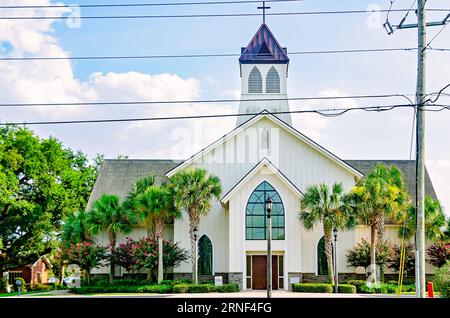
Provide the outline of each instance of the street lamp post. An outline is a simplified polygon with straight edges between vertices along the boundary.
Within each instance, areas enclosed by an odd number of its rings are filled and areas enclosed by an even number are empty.
[[[334,263],[335,281],[335,293],[338,293],[338,275],[337,256],[337,236],[338,232],[336,228],[333,229],[334,239]]]
[[[198,263],[198,241],[197,243],[198,237],[198,229],[196,226],[193,230],[195,246],[194,251],[194,284],[198,284],[198,271],[197,267]]]
[[[267,273],[267,298],[272,298],[272,254],[271,247],[272,225],[271,215],[272,205],[272,201],[270,197],[267,197],[265,201],[265,208],[267,216],[267,222],[268,220],[267,227]]]

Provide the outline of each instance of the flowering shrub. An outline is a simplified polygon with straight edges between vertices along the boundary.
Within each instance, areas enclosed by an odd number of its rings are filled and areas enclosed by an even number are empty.
[[[439,268],[446,264],[446,262],[450,260],[450,242],[448,242],[440,241],[430,246],[427,250],[427,254],[429,257],[426,261],[430,264],[434,266]]]
[[[346,255],[348,264],[351,266],[357,267],[361,266],[367,268],[370,264],[370,252],[371,248],[370,243],[366,239],[362,239],[354,248],[349,250]],[[384,269],[392,258],[393,252],[393,248],[392,244],[387,241],[383,242],[378,242],[376,250],[376,261],[377,265]]]
[[[75,264],[79,266],[84,275],[90,284],[90,273],[92,269],[105,265],[103,262],[108,257],[107,252],[108,248],[103,246],[99,246],[90,241],[85,241],[75,244],[70,244],[68,248],[63,251],[63,257],[67,260],[69,264]]]
[[[415,248],[414,244],[408,243],[404,243],[405,245],[404,258],[405,256],[404,265],[404,269],[405,275],[409,274],[414,273],[415,265]],[[389,261],[389,268],[394,270],[398,272],[400,268],[401,246],[394,244],[392,247],[392,253],[391,258]]]
[[[116,264],[124,268],[129,272],[133,273],[136,265],[135,251],[137,246],[136,242],[130,238],[127,238],[125,243],[121,243],[115,248],[114,253],[114,260]]]
[[[158,267],[158,241],[149,237],[145,237],[139,240],[134,240],[128,237],[125,243],[122,243],[117,246],[114,252],[114,257],[117,263],[126,269],[131,272],[140,270],[144,268],[152,271],[156,271]],[[175,267],[188,259],[188,252],[177,245],[179,244],[163,240],[163,264],[164,270],[170,267]]]

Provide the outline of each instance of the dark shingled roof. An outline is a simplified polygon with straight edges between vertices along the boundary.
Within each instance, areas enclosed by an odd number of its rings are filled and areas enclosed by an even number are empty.
[[[181,161],[169,160],[157,160],[145,159],[141,160],[135,159],[106,159],[101,166],[99,173],[92,192],[88,202],[87,209],[91,208],[94,201],[98,199],[104,193],[119,195],[120,199],[124,199],[129,191],[138,179],[145,176],[154,175],[156,180],[156,184],[161,184],[166,178],[165,174],[179,164]]]
[[[121,199],[125,198],[127,193],[138,179],[145,176],[154,175],[156,178],[156,183],[159,184],[166,179],[165,174],[176,166],[182,161],[168,160],[158,160],[144,159],[140,160],[132,159],[106,159],[102,165],[88,203],[87,209],[92,208],[92,203],[105,193],[118,195]],[[414,202],[415,194],[415,161],[405,160],[344,160],[350,165],[365,175],[379,162],[389,166],[394,165],[398,167],[404,174],[411,199]],[[426,194],[430,195],[433,199],[437,198],[433,185],[427,171],[426,172],[426,181],[425,186]]]
[[[404,175],[411,201],[414,202],[415,200],[415,167],[416,165],[414,160],[345,160],[346,162],[365,175],[378,163],[382,163],[387,166],[397,166],[401,171]],[[425,193],[434,199],[438,199],[437,198],[435,191],[427,170],[425,168]]]

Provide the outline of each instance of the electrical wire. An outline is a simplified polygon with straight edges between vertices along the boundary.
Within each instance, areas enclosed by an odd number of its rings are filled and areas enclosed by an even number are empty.
[[[190,104],[213,103],[222,103],[245,102],[283,101],[319,100],[330,100],[353,99],[385,98],[400,97],[407,99],[412,104],[411,100],[407,96],[413,96],[413,94],[381,94],[377,95],[361,95],[339,96],[302,97],[274,98],[239,99],[220,99],[198,100],[171,100],[149,101],[116,101],[94,102],[65,102],[43,103],[0,103],[0,107],[41,107],[64,106],[82,106],[105,105],[138,105],[161,104]]]
[[[75,18],[84,19],[149,19],[172,18],[208,18],[231,17],[242,17],[261,16],[261,13],[224,13],[222,14],[197,14],[175,15],[125,15],[103,16],[80,16]],[[377,12],[382,13],[388,11],[384,9],[380,9],[378,10],[352,10],[332,11],[286,12],[278,12],[266,13],[266,16],[270,16],[315,15],[349,14],[365,14]],[[69,17],[63,16],[1,16],[0,20],[64,20]],[[450,12],[450,9],[427,9],[427,11],[440,12]],[[409,9],[398,9],[390,11],[401,12],[405,12]]]
[[[237,117],[242,116],[260,116],[265,114],[265,111],[257,113],[249,113],[245,114],[241,113],[225,114],[198,115],[186,116],[147,117],[135,118],[98,119],[78,120],[45,121],[23,122],[18,122],[0,123],[0,126],[17,125],[49,125],[72,124],[103,123],[131,122],[142,121],[155,121],[178,120],[200,119],[215,118]],[[396,109],[417,107],[415,105],[405,104],[401,104],[397,105],[392,105],[372,106],[360,107],[338,108],[314,110],[281,111],[277,112],[266,112],[271,115],[290,114],[297,114],[312,113],[327,117],[333,117],[340,116],[350,111],[363,110],[369,112],[381,112],[390,111]],[[450,110],[450,105],[430,105],[433,106],[438,106]]]
[[[74,6],[81,8],[94,8],[117,7],[145,7],[168,6],[186,6],[209,5],[220,5],[243,4],[248,4],[259,3],[262,1],[253,0],[249,0],[245,1],[241,0],[237,0],[233,1],[216,1],[194,2],[178,2],[156,3],[133,3],[111,4],[75,4],[67,5],[63,4],[59,5],[22,5],[0,6],[0,9],[29,9],[64,8],[70,8]],[[306,0],[266,0],[265,2],[273,3],[294,2],[301,2]]]
[[[253,54],[223,53],[213,53],[197,54],[151,55],[132,55],[124,56],[120,55],[114,56],[78,56],[74,57],[70,56],[60,57],[0,57],[0,61],[27,61],[42,60],[46,61],[61,60],[110,60],[133,59],[154,59],[177,58],[202,58],[225,57],[253,56]],[[367,49],[357,49],[337,50],[297,51],[288,53],[288,55],[295,55],[293,56],[302,55],[325,54],[363,53],[378,52],[384,52],[413,51],[418,49],[410,46],[409,48],[389,48]],[[258,56],[272,56],[286,53],[276,53],[258,54]]]
[[[388,32],[389,35],[393,33],[399,28],[400,28],[407,18],[410,12],[414,6],[416,4],[417,0],[414,0],[414,1],[408,10],[403,18],[401,19],[399,24],[395,26],[392,26],[389,21],[389,15],[392,10],[392,7],[395,1],[396,0],[391,0],[390,2],[390,6],[386,16],[386,21],[384,25],[385,27],[385,29],[387,25],[390,29],[391,30],[386,29]]]
[[[430,40],[426,46],[426,48],[429,48],[431,44],[444,30],[450,23],[450,22],[446,22],[445,24],[435,36]]]

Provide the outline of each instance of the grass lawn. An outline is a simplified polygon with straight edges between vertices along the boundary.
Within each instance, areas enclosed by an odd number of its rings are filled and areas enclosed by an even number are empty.
[[[52,290],[44,290],[40,291],[35,291],[25,292],[21,292],[21,296],[22,295],[38,294],[41,293],[50,291]],[[0,294],[0,298],[2,297],[6,297],[17,296],[18,294],[18,292],[13,292],[11,293],[4,293]]]

